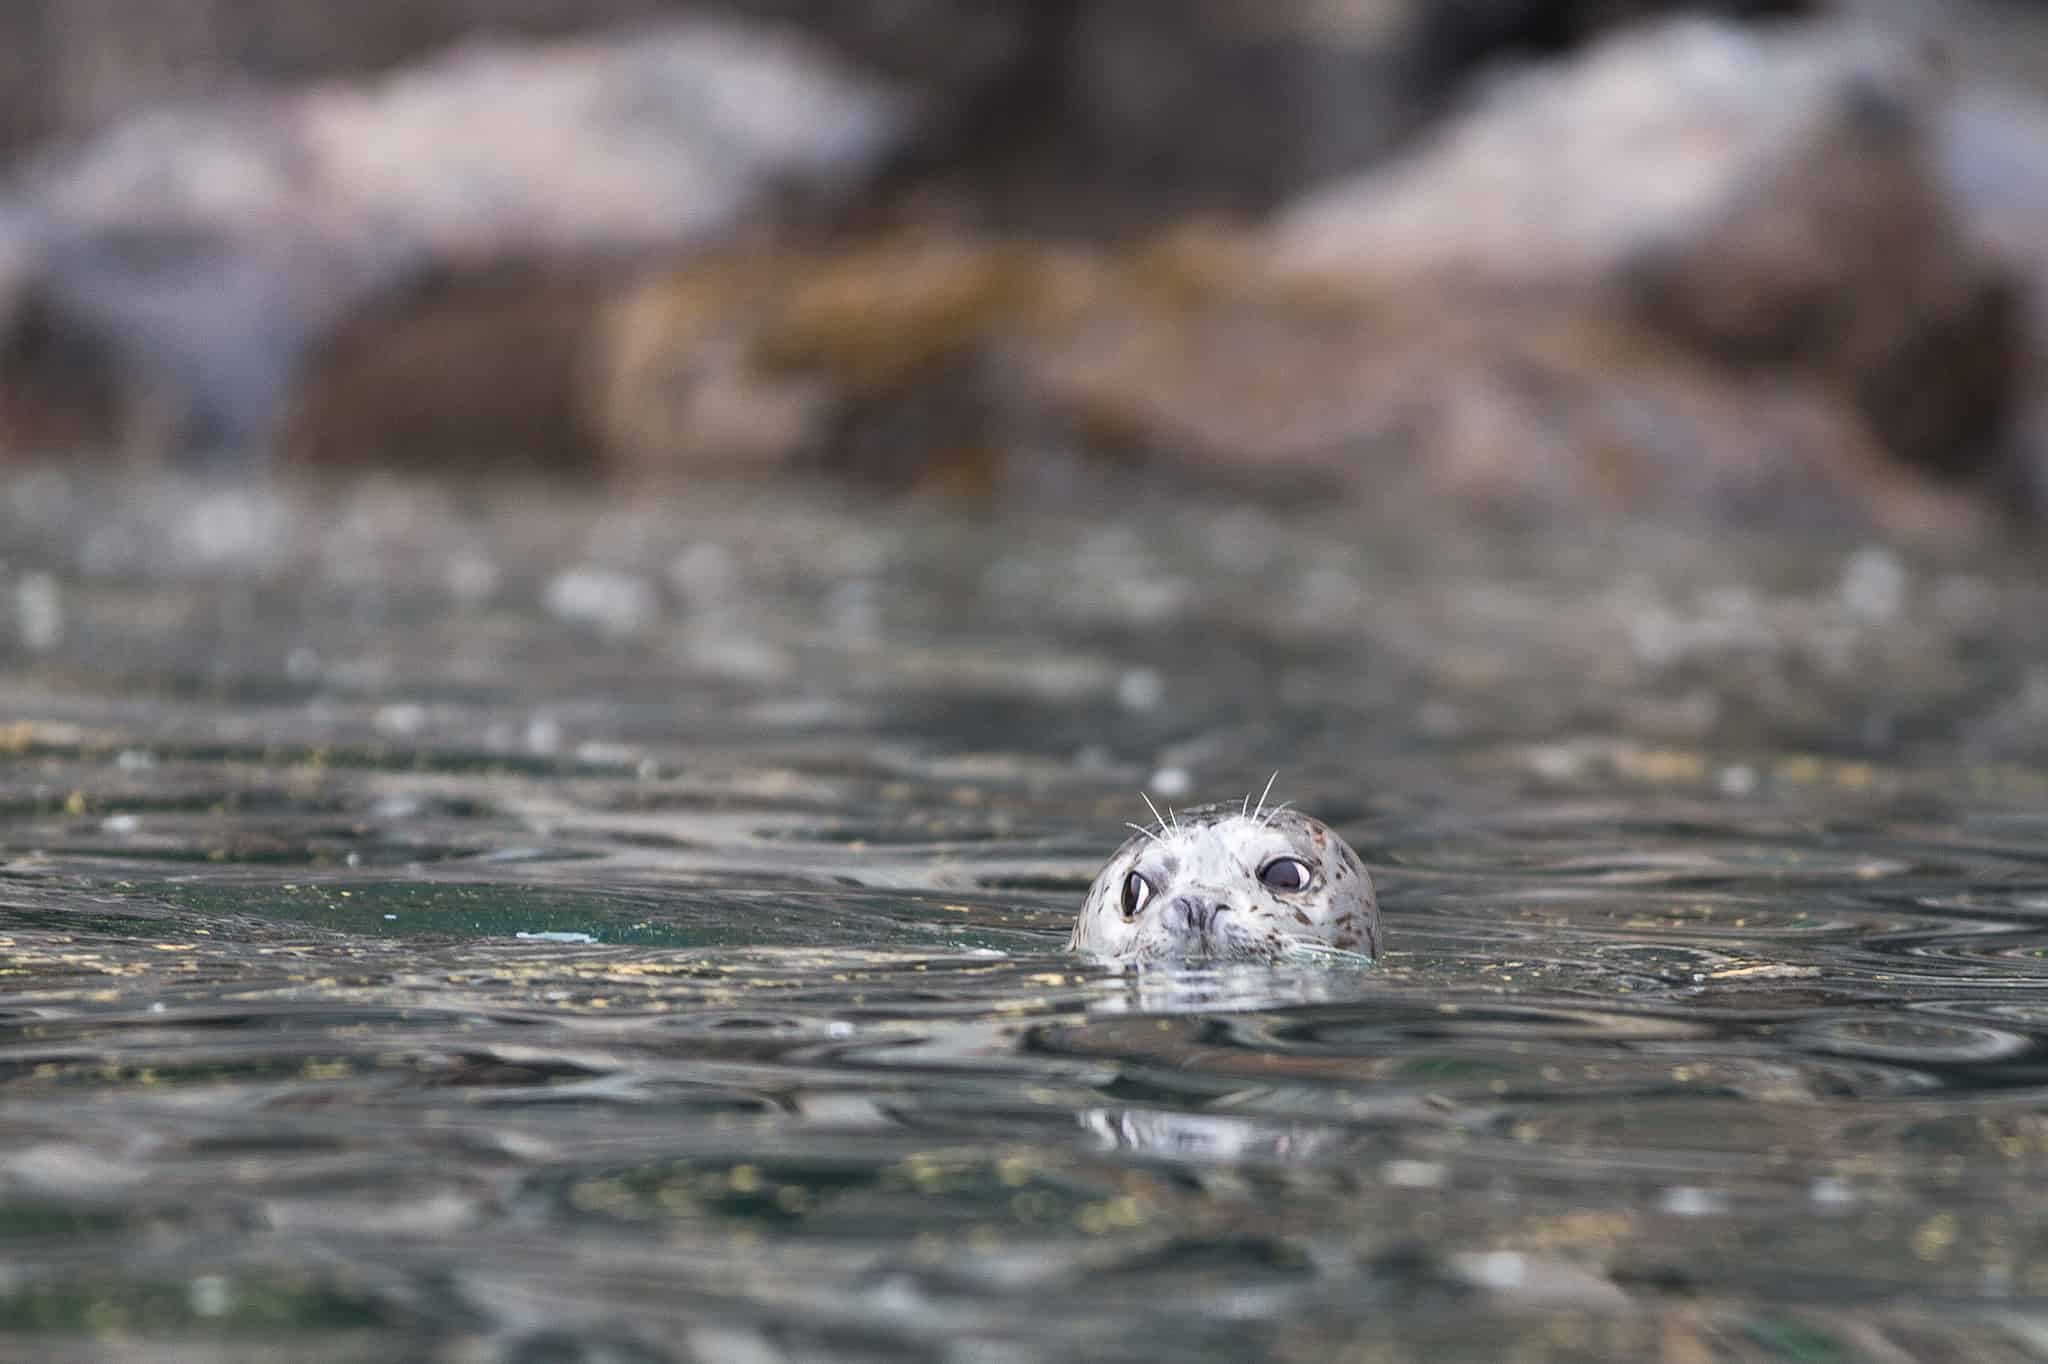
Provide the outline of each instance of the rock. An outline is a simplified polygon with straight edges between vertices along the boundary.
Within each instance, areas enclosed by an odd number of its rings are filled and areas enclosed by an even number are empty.
[[[478,476],[536,473],[591,475],[601,472],[605,449],[593,417],[591,366],[613,282],[604,271],[510,267],[455,271],[402,288],[360,310],[314,347],[291,388],[291,397],[275,443],[283,462],[297,470],[322,472],[367,467]]]
[[[697,260],[651,276],[623,295],[611,312],[596,369],[601,373],[599,422],[615,461],[633,471],[817,464],[893,487],[939,478],[980,480],[1013,434],[999,413],[989,371],[995,349],[1040,334],[1085,305],[1101,268],[1089,256],[1059,248],[920,237],[811,253],[742,254]]]
[[[1567,518],[1626,512],[1792,526],[1880,526],[1903,532],[1946,535],[1972,523],[1966,503],[1891,465],[1853,414],[1816,385],[1770,375],[1732,373],[1627,320],[1583,304],[1507,302],[1484,294],[1399,287],[1333,299],[1272,280],[1167,307],[1151,301],[1097,319],[1032,358],[1031,382],[1064,430],[1085,444],[1112,446],[1125,461],[1166,462],[1269,498],[1446,499],[1499,516]]]
[[[1507,515],[1594,516],[1617,511],[1952,533],[1971,524],[1967,503],[1890,464],[1855,414],[1815,382],[1731,371],[1633,321],[1592,306],[1387,285],[1375,292],[1310,290],[1265,268],[1260,240],[1192,235],[1126,254],[921,240],[818,256],[693,263],[644,282],[612,313],[599,424],[622,465],[697,469],[742,452],[760,468],[808,463],[886,485],[1059,487],[1079,469],[1134,468],[1265,500],[1434,498]]]
[[[1360,0],[1332,5],[1300,0],[1250,6],[1219,0],[1104,2],[1073,4],[1059,54],[1040,173],[1033,182],[1040,205],[1020,204],[1023,214],[1070,215],[1082,225],[1159,225],[1194,210],[1261,211],[1310,184],[1381,156],[1427,117],[1421,99],[1425,5],[1409,0]],[[1061,196],[1060,176],[1075,194]]]
[[[105,451],[117,440],[123,424],[118,412],[119,396],[113,382],[113,357],[98,339],[70,328],[39,289],[21,242],[0,225],[0,457],[58,457],[82,451]]]
[[[772,22],[805,35],[916,96],[929,113],[919,142],[925,171],[942,169],[968,199],[1002,198],[1011,226],[1031,212],[1098,220],[1110,204],[1133,222],[1157,226],[1187,207],[1269,206],[1394,145],[1441,112],[1469,74],[1506,55],[1559,52],[1614,24],[1683,6],[1755,15],[1809,9],[1813,0],[1276,0],[1253,6],[1222,0],[723,0],[368,0],[342,9],[314,0],[188,0],[144,7],[121,0],[18,0],[0,9],[0,159],[90,137],[164,104],[214,97],[223,89],[365,79],[484,33],[503,39],[561,38],[681,14]]]
[[[367,461],[410,468],[612,471],[634,478],[771,472],[811,463],[889,487],[920,483],[1003,435],[980,377],[994,338],[1016,342],[1073,303],[1091,269],[1080,256],[1048,247],[976,244],[922,237],[826,249],[753,246],[689,253],[675,265],[622,279],[611,273],[469,272],[408,291],[357,317],[318,352],[295,396],[285,444],[299,464],[323,468]]]
[[[146,386],[202,395],[245,422],[290,381],[289,447],[305,462],[672,472],[832,469],[885,487],[1048,483],[1086,466],[1142,467],[1265,497],[1442,497],[1503,513],[1571,518],[1616,509],[1944,532],[1975,523],[1964,495],[2004,410],[2015,349],[2010,288],[1953,217],[1927,155],[1934,86],[1908,52],[1822,24],[1760,32],[1697,20],[1627,32],[1552,70],[1510,78],[1408,160],[1328,190],[1267,229],[1185,233],[1144,249],[1083,248],[939,233],[820,248],[737,237],[776,183],[863,184],[907,145],[910,111],[853,77],[823,81],[808,62],[717,65],[723,102],[658,104],[656,129],[695,156],[657,155],[658,137],[598,136],[590,87],[619,77],[610,43],[557,46],[526,109],[499,117],[506,90],[534,74],[503,52],[452,59],[380,87],[260,103],[268,133],[220,108],[211,140],[161,142],[178,175],[72,175],[71,221],[97,223],[77,185],[111,185],[109,223],[150,204],[149,223],[197,221],[199,250],[122,263],[105,228],[91,278],[174,280],[184,292],[126,289],[86,315],[134,318],[131,366],[164,354],[189,364]],[[1138,148],[1182,111],[1196,121],[1183,162],[1129,171],[1133,190],[1259,185],[1255,199],[1371,152],[1360,144],[1290,160],[1330,110],[1307,95],[1270,129],[1271,178],[1256,182],[1259,138],[1199,121],[1233,119],[1234,87],[1175,85],[1183,68],[1223,75],[1280,33],[1281,72],[1306,53],[1416,52],[1417,8],[1395,0],[1162,10],[1145,1],[1104,13],[1079,2],[1045,9],[1069,42],[1160,52],[1163,68],[1118,83],[1085,67],[1068,78],[1125,101],[1098,143]],[[1530,39],[1503,8],[1426,10],[1475,52]],[[725,127],[719,116],[788,77],[819,91],[807,114],[777,100]],[[659,245],[673,263],[646,271],[618,262]],[[562,164],[578,167],[578,193],[545,182]],[[1106,171],[1112,157],[1079,163],[1081,182]]]
[[[541,45],[469,47],[371,85],[322,87],[294,94],[248,93],[141,117],[46,165],[27,182],[13,213],[35,290],[68,330],[95,337],[117,356],[113,382],[174,414],[175,444],[192,451],[261,449],[306,349],[357,310],[416,278],[544,261],[554,270],[712,241],[737,230],[798,190],[826,198],[864,182],[900,144],[910,111],[898,99],[801,40],[735,24],[691,20],[609,37]]]
[[[654,272],[621,295],[610,307],[597,340],[595,422],[612,466],[642,474],[713,466],[755,471],[787,465],[812,446],[829,392],[821,380],[774,373],[756,361],[764,309],[776,306],[778,281],[769,261],[720,255],[691,267]]]
[[[1997,259],[2014,274],[2026,347],[2012,437],[2015,484],[2030,511],[2048,510],[2048,235],[2042,228],[2048,221],[2048,98],[2018,86],[1975,82],[1945,106],[1940,125],[1941,164],[1950,199],[1976,247]]]
[[[1507,77],[1405,161],[1327,188],[1294,207],[1276,226],[1276,260],[1282,268],[1316,276],[1392,275],[1419,269],[1512,286],[1593,285],[1650,251],[1697,239],[1717,224],[1734,199],[1837,112],[1850,79],[1867,76],[1874,92],[1890,91],[1911,109],[1922,97],[1913,67],[1880,39],[1801,26],[1765,36],[1725,24],[1686,20],[1626,33],[1576,58]]]
[[[616,314],[592,262],[704,247],[753,222],[785,220],[791,189],[888,218],[887,198],[857,189],[956,190],[971,218],[1078,226],[1094,236],[1169,222],[1188,209],[1258,210],[1388,152],[1433,118],[1469,75],[1506,53],[1552,50],[1676,0],[1292,0],[1257,8],[1210,0],[859,0],[824,8],[787,0],[517,0],[371,1],[344,25],[298,0],[206,0],[145,22],[108,0],[56,10],[33,0],[0,22],[71,78],[53,127],[95,127],[140,100],[225,85],[230,92],[133,116],[38,167],[5,213],[0,246],[26,263],[17,339],[0,341],[0,387],[58,398],[0,430],[0,447],[59,444],[103,428],[122,447],[171,453],[250,452],[272,442],[289,392],[288,444],[297,457],[332,464],[373,448],[384,461],[465,460],[487,450],[540,467],[587,468],[600,443],[645,467],[683,431],[689,448],[756,463],[771,451],[832,446],[842,461],[896,479],[924,466],[900,451],[976,425],[987,366],[976,360],[917,404],[857,401],[816,378],[763,377],[714,337],[676,373],[649,381],[643,364],[673,365],[677,299],[641,290]],[[387,76],[290,92],[223,79],[375,70],[485,23],[508,32],[546,33],[681,7],[700,17],[609,37],[459,49]],[[82,391],[68,394],[33,376],[58,352],[92,360]],[[652,403],[585,393],[594,366],[605,384],[666,395]],[[1725,0],[1724,10],[1783,10],[1805,0]],[[98,414],[83,425],[48,424],[57,411]],[[1896,398],[1900,385],[1869,384],[1873,405]],[[914,292],[936,278],[918,266],[902,282]],[[494,394],[504,411],[464,413]]]
[[[1715,8],[1752,14],[1806,10],[1807,0],[1738,0],[1715,5],[1679,0],[1270,0],[1066,0],[1040,6],[1035,38],[981,123],[990,130],[956,179],[962,198],[981,203],[985,227],[1135,235],[1167,227],[1190,213],[1252,215],[1276,207],[1323,181],[1367,166],[1402,146],[1455,102],[1469,77],[1504,59],[1561,51],[1608,26],[1672,8]]]
[[[217,97],[222,90],[252,85],[282,89],[316,82],[359,81],[429,58],[442,49],[484,36],[503,41],[560,39],[680,17],[736,19],[802,33],[861,69],[871,69],[947,113],[962,112],[987,89],[1008,79],[1023,61],[1047,7],[1041,0],[839,0],[827,6],[804,0],[363,0],[340,8],[323,0],[189,0],[145,6],[122,0],[15,0],[0,9],[0,160],[10,160],[49,143],[76,143],[161,106]]]
[[[821,43],[848,63],[911,95],[924,117],[916,131],[917,151],[925,164],[971,162],[987,156],[994,123],[1010,116],[1033,117],[1034,98],[1043,91],[1042,71],[1071,0],[838,0],[828,5],[812,0],[715,0],[707,6],[763,22],[774,22]]]
[[[216,97],[220,91],[251,83],[285,86],[332,78],[359,78],[402,65],[485,30],[503,38],[562,37],[621,22],[650,20],[675,7],[664,0],[362,0],[341,8],[313,0],[181,0],[175,4],[136,5],[123,0],[14,0],[0,10],[0,155],[10,159],[49,142],[73,143],[166,104]]]
[[[1991,466],[2012,390],[2018,337],[2010,282],[1971,242],[1948,207],[1928,153],[1935,83],[1913,51],[1870,33],[1815,23],[1764,31],[1690,19],[1621,34],[1574,60],[1509,81],[1401,166],[1330,189],[1289,213],[1278,228],[1274,260],[1286,275],[1323,284],[1450,281],[1500,294],[1601,298],[1614,315],[1680,342],[1736,374],[1804,377],[1860,414],[1879,444],[1907,462],[1952,478],[1970,478]]]

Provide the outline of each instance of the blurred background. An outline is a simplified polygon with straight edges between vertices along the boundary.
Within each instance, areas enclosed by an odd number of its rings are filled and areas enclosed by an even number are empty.
[[[2048,284],[2048,18],[2021,0],[1291,0],[1271,5],[1104,0],[859,0],[823,8],[770,0],[430,0],[349,7],[249,0],[21,0],[0,21],[0,456],[13,464],[324,478],[373,468],[473,480],[541,475],[700,499],[731,480],[945,493],[934,515],[1116,479],[1121,496],[1159,487],[1265,499],[1420,500],[1569,524],[1629,511],[1964,542],[2034,523],[2047,484],[2039,324]]]

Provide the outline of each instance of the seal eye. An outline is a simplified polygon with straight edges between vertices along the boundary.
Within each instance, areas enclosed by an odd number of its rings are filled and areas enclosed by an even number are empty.
[[[1154,892],[1151,883],[1140,873],[1133,871],[1126,876],[1122,889],[1122,913],[1127,920],[1135,917],[1149,901]]]
[[[1299,892],[1308,888],[1312,879],[1312,874],[1308,866],[1299,859],[1282,856],[1274,859],[1263,866],[1258,873],[1259,879],[1268,888],[1284,892]]]

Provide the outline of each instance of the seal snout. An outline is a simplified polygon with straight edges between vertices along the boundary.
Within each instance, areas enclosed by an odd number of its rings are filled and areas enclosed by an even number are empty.
[[[1206,938],[1218,916],[1231,907],[1226,901],[1187,896],[1175,898],[1169,909],[1181,928]]]

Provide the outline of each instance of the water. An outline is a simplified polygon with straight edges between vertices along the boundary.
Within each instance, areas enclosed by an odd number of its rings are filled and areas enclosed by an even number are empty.
[[[0,492],[0,939],[0,1359],[550,1361],[1490,1358],[2033,1359],[2048,1354],[2048,1058],[2048,592],[2024,559],[1918,559],[1850,542],[1799,549],[1660,531],[1460,536],[1439,522],[1109,501],[1125,515],[957,514],[701,494],[585,505],[557,494],[466,498],[387,485],[291,495],[165,484],[110,490],[41,475]],[[1389,953],[1372,971],[1307,966],[1119,974],[1060,952],[1080,892],[1150,788],[1184,803],[1256,790],[1277,767],[1276,792],[1337,825],[1378,872]]]

